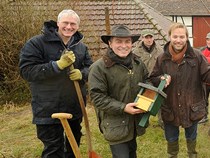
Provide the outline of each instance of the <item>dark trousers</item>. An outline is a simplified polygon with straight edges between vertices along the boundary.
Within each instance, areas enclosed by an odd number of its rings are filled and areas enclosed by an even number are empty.
[[[51,125],[36,125],[37,131],[37,137],[41,140],[44,145],[44,147],[41,158],[75,158],[74,154],[67,138],[64,134],[64,130],[61,124],[53,124]],[[81,130],[81,126],[80,124],[82,119],[77,119],[79,120],[68,121],[69,123],[75,138],[78,145],[79,147],[80,143],[80,140],[82,135]]]
[[[137,148],[137,146],[136,139],[133,139],[133,140],[123,143],[114,145],[110,145],[111,150],[112,154],[112,158],[137,158],[136,152]]]

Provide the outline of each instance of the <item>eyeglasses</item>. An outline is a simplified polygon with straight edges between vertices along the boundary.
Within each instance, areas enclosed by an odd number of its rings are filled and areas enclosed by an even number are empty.
[[[70,25],[72,27],[76,27],[77,25],[77,23],[67,22],[68,21],[65,21],[61,22],[61,23],[66,26]]]

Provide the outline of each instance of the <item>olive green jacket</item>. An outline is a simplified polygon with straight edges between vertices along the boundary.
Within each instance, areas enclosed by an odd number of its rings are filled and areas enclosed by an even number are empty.
[[[142,115],[142,114],[135,115],[131,115],[124,112],[125,105],[134,101],[140,89],[138,85],[139,82],[145,82],[148,76],[148,72],[144,64],[137,56],[133,55],[132,61],[133,65],[133,69],[129,69],[122,65],[113,63],[109,57],[105,56],[94,63],[92,65],[90,68],[89,79],[89,84],[90,96],[93,103],[95,107],[99,123],[99,127],[105,138],[109,143],[111,145],[126,142],[133,139],[137,135],[141,135],[145,133],[145,128],[140,127],[138,124]]]
[[[140,57],[142,61],[143,61],[147,68],[149,72],[150,75],[153,69],[158,56],[163,53],[163,48],[161,48],[161,46],[156,43],[155,42],[154,48],[151,53],[148,53],[144,48],[142,45],[142,41],[140,41],[133,50],[133,53]]]

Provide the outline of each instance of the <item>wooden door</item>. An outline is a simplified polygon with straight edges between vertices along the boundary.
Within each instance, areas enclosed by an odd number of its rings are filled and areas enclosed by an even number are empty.
[[[206,34],[210,32],[210,17],[193,17],[193,45],[194,47],[198,47],[198,48],[206,45]]]

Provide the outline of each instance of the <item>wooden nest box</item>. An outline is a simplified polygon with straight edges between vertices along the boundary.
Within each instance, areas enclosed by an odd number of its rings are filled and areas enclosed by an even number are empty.
[[[138,105],[136,107],[141,109],[145,111],[147,112],[145,113],[144,113],[139,123],[140,126],[145,127],[149,119],[150,115],[151,115],[155,116],[158,112],[164,100],[167,96],[162,90],[163,90],[166,82],[166,80],[161,80],[160,84],[159,84],[158,88],[155,87],[151,85],[143,83],[140,83],[138,84],[141,88],[134,102],[136,102]]]

